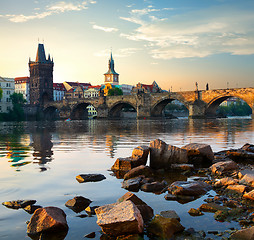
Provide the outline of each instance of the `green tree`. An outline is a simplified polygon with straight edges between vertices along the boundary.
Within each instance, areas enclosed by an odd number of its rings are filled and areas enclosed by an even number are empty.
[[[0,88],[0,99],[2,99],[3,90]]]
[[[25,113],[24,115],[23,105],[26,101],[21,93],[14,93],[10,96],[13,106],[12,108],[7,115],[8,120],[13,121],[21,121],[25,119]]]
[[[114,96],[123,95],[123,93],[122,89],[115,87],[116,88],[112,88],[108,90],[108,96]]]

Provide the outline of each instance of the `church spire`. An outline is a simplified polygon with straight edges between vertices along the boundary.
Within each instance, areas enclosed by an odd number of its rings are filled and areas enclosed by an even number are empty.
[[[113,85],[118,85],[119,83],[119,74],[115,72],[114,67],[114,58],[113,60],[112,50],[111,53],[110,58],[108,64],[108,69],[107,73],[104,74],[105,78],[105,84],[108,83],[115,84]]]
[[[36,58],[36,62],[46,62],[46,57],[44,48],[44,44],[40,44],[39,42],[38,46]]]

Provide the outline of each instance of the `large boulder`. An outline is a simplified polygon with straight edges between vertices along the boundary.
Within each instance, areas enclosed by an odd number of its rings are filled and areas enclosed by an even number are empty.
[[[124,179],[126,180],[132,178],[142,175],[146,177],[151,177],[153,174],[153,170],[148,166],[141,165],[139,166],[134,168],[129,171],[124,175]]]
[[[241,178],[240,183],[243,184],[250,185],[248,186],[254,187],[254,173],[248,173],[246,174]]]
[[[101,181],[107,178],[102,174],[81,174],[77,176],[76,175],[76,179],[79,183],[88,182],[94,182]]]
[[[68,227],[66,219],[66,215],[62,209],[55,207],[47,207],[43,208],[40,208],[36,210],[30,220],[30,221],[27,226],[27,235],[33,239],[51,239],[48,236],[52,235],[60,237],[56,239],[64,239],[68,231]]]
[[[169,169],[171,166],[171,164],[177,164],[188,163],[188,159],[187,150],[183,149],[170,145],[166,144],[166,143],[159,139],[150,142],[150,164],[151,168],[156,169]]]
[[[253,240],[254,238],[254,226],[252,226],[252,227],[240,230],[237,231],[230,236],[230,239],[233,240]]]
[[[89,199],[85,198],[82,196],[76,196],[72,199],[68,200],[65,204],[65,206],[66,206],[71,209],[75,212],[78,213],[84,210],[89,206],[92,201]]]
[[[97,224],[101,227],[103,232],[108,235],[117,236],[131,234],[142,233],[144,228],[144,223],[140,212],[136,205],[131,201],[127,200],[120,203],[116,203],[103,206],[95,209],[95,212],[97,216]]]
[[[230,191],[232,191],[236,192],[240,194],[242,194],[248,191],[249,188],[247,186],[240,184],[236,184],[238,185],[228,185],[226,189]]]
[[[184,228],[177,219],[173,218],[168,218],[160,216],[161,215],[156,215],[152,221],[150,223],[147,229],[148,233],[156,236],[160,238],[161,239],[170,240],[175,233],[180,232],[184,230]]]
[[[230,160],[228,161],[224,161],[218,162],[214,164],[210,167],[210,171],[211,170],[213,174],[221,175],[225,173],[233,170],[237,170],[238,168],[238,166],[234,161]]]
[[[133,202],[138,208],[139,209],[141,214],[144,221],[145,222],[147,222],[154,216],[153,209],[144,202],[134,194],[130,192],[128,192],[125,194],[120,198],[119,198],[117,202],[121,202],[129,200]]]
[[[196,165],[209,166],[211,165],[213,160],[214,160],[214,154],[212,150],[210,145],[206,144],[198,143],[191,143],[189,144],[184,146],[181,148],[187,150],[188,160],[189,158],[189,163]]]
[[[168,190],[173,194],[176,195],[180,195],[195,196],[199,196],[204,194],[208,191],[211,190],[211,186],[204,182],[198,181],[188,182],[190,181],[177,181],[173,183],[172,183]]]
[[[133,150],[131,158],[136,161],[139,162],[139,165],[146,165],[148,156],[150,150],[148,146],[139,146],[137,147]]]

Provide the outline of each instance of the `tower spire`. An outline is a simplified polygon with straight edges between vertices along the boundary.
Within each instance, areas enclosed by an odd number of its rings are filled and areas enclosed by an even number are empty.
[[[36,58],[36,62],[46,62],[46,57],[44,48],[44,44],[40,44],[39,42],[38,46]]]

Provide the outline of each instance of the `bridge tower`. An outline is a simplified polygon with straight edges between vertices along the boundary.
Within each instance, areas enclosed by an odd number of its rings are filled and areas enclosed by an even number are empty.
[[[46,57],[44,48],[44,44],[39,43],[37,51],[36,60],[32,62],[29,58],[30,81],[30,103],[34,105],[41,105],[45,102],[49,101],[53,101],[53,65],[54,67],[53,57],[52,60],[49,53],[48,58],[47,60]]]
[[[114,61],[112,56],[112,52],[111,51],[111,55],[109,60],[108,67],[109,68],[107,72],[104,74],[105,78],[104,84],[105,82],[105,84],[109,83],[115,85],[119,85],[119,74],[115,72],[114,67]]]

